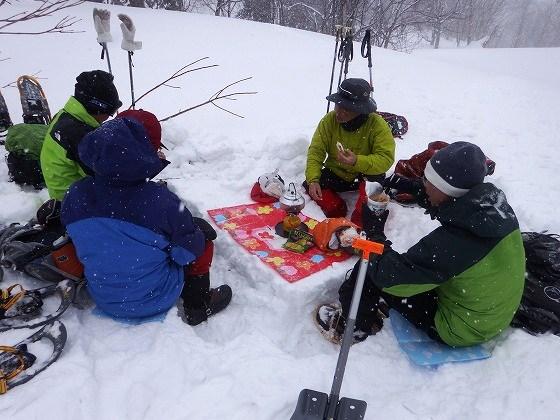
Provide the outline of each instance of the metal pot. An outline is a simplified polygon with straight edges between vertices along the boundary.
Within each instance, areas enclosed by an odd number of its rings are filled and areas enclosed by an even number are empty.
[[[298,214],[305,206],[305,200],[303,196],[298,192],[293,182],[292,181],[284,191],[282,195],[279,200],[280,208],[289,213]]]

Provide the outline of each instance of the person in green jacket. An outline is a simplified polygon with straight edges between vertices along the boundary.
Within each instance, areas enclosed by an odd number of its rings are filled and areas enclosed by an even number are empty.
[[[85,135],[96,128],[114,114],[122,104],[119,98],[117,90],[113,83],[113,76],[109,73],[99,70],[95,70],[81,73],[76,79],[75,92],[69,99],[62,110],[57,113],[49,125],[42,147],[40,157],[41,168],[50,197],[61,201],[72,183],[86,176],[90,171],[80,160],[78,153],[78,145]]]
[[[478,146],[465,142],[456,142],[438,151],[426,165],[422,186],[399,176],[391,176],[384,186],[425,196],[419,202],[428,202],[428,212],[442,224],[404,253],[397,253],[387,242],[384,254],[370,260],[356,322],[354,341],[361,341],[378,331],[383,326],[381,312],[380,297],[391,307],[435,340],[457,347],[474,345],[488,341],[508,327],[520,303],[524,287],[525,259],[522,239],[517,219],[503,192],[490,183],[483,183],[486,172],[485,155]],[[316,318],[320,330],[328,337],[338,337],[344,326],[344,320],[348,313],[358,270],[357,264],[350,277],[344,282],[339,291],[340,305],[324,305],[318,308]],[[363,213],[363,227],[369,239],[385,241],[384,226],[389,210],[377,215],[364,204]]]
[[[370,95],[372,90],[368,82],[362,79],[350,78],[343,81],[336,92],[325,99],[335,103],[335,109],[323,117],[314,133],[308,152],[304,186],[312,199],[319,205],[327,217],[345,217],[347,212],[346,202],[336,193],[360,190],[358,201],[350,219],[357,225],[361,225],[361,208],[366,199],[364,178],[370,181],[382,181],[385,177],[385,172],[394,164],[395,142],[390,128],[383,118],[375,113],[377,105]]]

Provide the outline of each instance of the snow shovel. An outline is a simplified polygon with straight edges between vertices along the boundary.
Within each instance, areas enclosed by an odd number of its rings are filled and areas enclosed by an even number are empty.
[[[339,399],[339,395],[349,351],[353,341],[353,332],[358,308],[360,301],[370,253],[382,254],[384,245],[376,242],[369,241],[362,237],[357,237],[352,244],[353,248],[361,250],[362,254],[357,281],[354,290],[349,314],[347,319],[330,395],[323,392],[305,389],[300,392],[296,408],[290,420],[363,420],[368,404],[364,401],[348,398]]]

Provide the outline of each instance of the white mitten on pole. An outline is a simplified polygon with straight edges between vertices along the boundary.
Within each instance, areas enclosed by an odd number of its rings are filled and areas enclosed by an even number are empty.
[[[110,10],[94,8],[93,13],[94,26],[97,33],[97,42],[102,43],[112,42],[112,37],[110,31]]]
[[[121,44],[121,48],[127,51],[131,52],[142,48],[142,41],[134,41],[135,33],[135,27],[130,17],[124,14],[118,14],[118,18],[122,22],[120,25],[123,35],[123,39]]]

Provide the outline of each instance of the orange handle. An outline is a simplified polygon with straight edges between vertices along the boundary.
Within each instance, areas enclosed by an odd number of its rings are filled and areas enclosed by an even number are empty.
[[[369,261],[369,253],[373,253],[381,255],[384,249],[384,244],[376,242],[370,241],[361,237],[355,237],[352,244],[352,248],[358,249],[362,251],[362,258]]]

